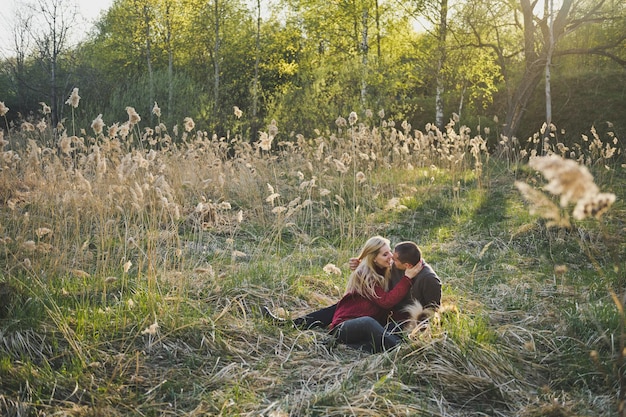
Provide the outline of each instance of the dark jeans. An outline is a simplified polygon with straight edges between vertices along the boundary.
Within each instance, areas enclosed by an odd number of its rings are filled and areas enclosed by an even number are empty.
[[[348,320],[342,323],[333,329],[332,333],[339,341],[357,349],[365,350],[371,353],[378,353],[393,348],[402,342],[402,338],[397,335],[391,333],[376,320],[371,317],[366,316]]]
[[[336,304],[308,314],[304,316],[293,319],[294,324],[298,327],[307,329],[319,327],[323,328],[327,328],[331,324],[334,314],[336,308]]]

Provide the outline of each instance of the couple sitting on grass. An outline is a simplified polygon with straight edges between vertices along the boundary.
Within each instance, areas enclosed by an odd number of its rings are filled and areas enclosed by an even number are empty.
[[[376,235],[366,242],[358,258],[351,258],[349,264],[352,272],[349,278],[345,294],[338,303],[293,320],[294,326],[307,328],[318,327],[329,327],[331,335],[338,341],[360,350],[376,353],[390,349],[402,342],[401,333],[414,327],[440,307],[441,301],[441,281],[431,267],[422,259],[419,247],[413,242],[401,242],[391,251],[389,240]],[[277,318],[266,307],[264,312],[282,323],[286,320]]]

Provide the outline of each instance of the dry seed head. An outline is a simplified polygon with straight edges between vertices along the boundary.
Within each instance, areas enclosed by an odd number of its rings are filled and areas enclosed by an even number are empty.
[[[288,203],[288,208],[292,208],[296,206],[300,203],[301,199],[302,198],[298,196]]]
[[[130,122],[127,121],[122,124],[119,129],[119,132],[122,139],[126,139],[130,131]]]
[[[36,232],[35,232],[38,238],[40,239],[45,236],[51,235],[52,234],[52,230],[48,228],[44,227],[43,227],[36,229]]]
[[[93,129],[95,134],[97,135],[101,134],[104,126],[104,123],[102,119],[102,114],[100,114],[92,121],[91,128]]]
[[[77,269],[73,269],[69,272],[74,276],[80,278],[89,278],[90,276],[90,274],[83,270]]]
[[[265,151],[269,151],[271,148],[272,143],[273,139],[273,136],[268,135],[268,133],[264,132],[259,132],[260,136],[260,139],[258,143],[258,147]]]
[[[594,217],[598,219],[609,209],[616,199],[615,194],[609,193],[600,193],[588,195],[578,201],[574,209],[573,214],[574,218],[581,220],[588,217]]]
[[[347,122],[346,119],[340,116],[340,117],[337,118],[335,122],[336,125],[341,128],[341,127],[345,127],[347,126]]]
[[[331,263],[329,263],[323,267],[323,271],[327,274],[332,275],[330,274],[341,275],[341,269]]]
[[[28,122],[23,122],[21,125],[21,127],[22,131],[31,132],[31,131],[35,131],[35,129],[34,125]]]
[[[280,194],[278,193],[274,193],[272,194],[266,198],[266,202],[268,202],[272,204],[273,205],[276,198],[280,197]]]
[[[153,324],[152,324],[141,332],[142,335],[150,335],[152,336],[157,334],[159,329],[159,326],[156,320],[156,318]]]
[[[158,105],[156,101],[155,101],[154,105],[152,109],[152,113],[158,117],[161,117],[161,110]]]
[[[79,104],[80,98],[78,94],[79,89],[78,88],[74,88],[71,93],[65,104],[71,105],[73,108],[77,108]]]
[[[525,183],[520,181],[516,181],[515,184],[525,200],[530,204],[529,211],[532,216],[536,214],[548,220],[547,225],[549,227],[553,226],[566,227],[570,226],[569,220],[565,217],[562,217],[558,206],[551,201],[545,194],[537,190]]]
[[[119,129],[119,122],[116,122],[116,123],[110,126],[108,130],[108,137],[111,139],[115,138]]]
[[[343,174],[347,173],[348,169],[343,162],[337,159],[333,159],[334,164],[337,171]]]
[[[192,118],[188,117],[185,117],[184,120],[184,128],[186,132],[189,132],[194,129],[195,125],[195,123]]]
[[[544,188],[554,195],[560,196],[560,203],[561,207],[565,207],[571,202],[576,202],[586,196],[598,194],[599,190],[594,181],[592,176],[586,167],[578,164],[574,161],[565,159],[557,155],[552,154],[547,156],[532,158],[529,162],[529,166],[541,172],[545,178],[550,182]]]
[[[139,123],[141,120],[141,118],[136,111],[134,107],[129,106],[125,109],[129,117],[128,124],[133,125]]]
[[[62,153],[68,155],[73,149],[71,146],[72,141],[70,137],[69,137],[64,133],[59,139],[58,146]]]
[[[273,119],[268,127],[268,132],[269,136],[273,139],[278,133],[278,129],[276,120]]]
[[[5,104],[4,102],[0,102],[0,116],[5,116],[9,109]]]
[[[242,112],[238,106],[234,106],[233,108],[235,117],[238,119],[241,118],[243,113]]]
[[[350,126],[354,126],[358,120],[358,117],[355,111],[351,112],[348,119]]]
[[[616,148],[612,147],[607,143],[604,151],[603,158],[608,159],[609,159],[614,156],[615,152],[616,152]]]
[[[47,123],[46,121],[42,119],[37,123],[36,127],[39,131],[43,133],[47,128]]]

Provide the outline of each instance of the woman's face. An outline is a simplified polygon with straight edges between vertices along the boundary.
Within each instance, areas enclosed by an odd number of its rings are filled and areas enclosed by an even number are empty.
[[[377,255],[374,259],[374,264],[381,268],[390,268],[393,263],[393,254],[389,246],[385,245],[379,250]]]

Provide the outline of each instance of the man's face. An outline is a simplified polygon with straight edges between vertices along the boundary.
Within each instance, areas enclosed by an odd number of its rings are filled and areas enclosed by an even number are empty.
[[[405,270],[413,266],[414,265],[408,264],[410,263],[405,263],[399,260],[397,252],[394,251],[393,254],[393,262],[396,268],[400,270]]]

